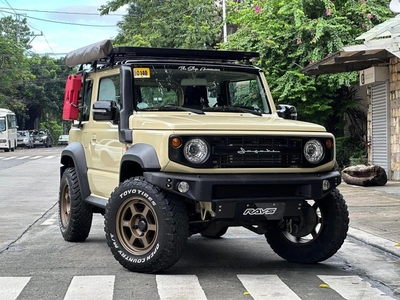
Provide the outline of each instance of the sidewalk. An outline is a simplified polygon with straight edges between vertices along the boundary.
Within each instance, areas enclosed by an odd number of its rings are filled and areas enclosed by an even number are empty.
[[[348,206],[350,221],[350,228],[347,235],[400,257],[400,181],[390,181],[384,186],[365,187],[348,184],[342,181],[338,188],[343,195]]]

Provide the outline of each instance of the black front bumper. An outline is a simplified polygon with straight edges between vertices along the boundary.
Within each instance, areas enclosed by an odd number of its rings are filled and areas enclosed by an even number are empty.
[[[331,171],[322,173],[304,174],[216,174],[212,175],[208,174],[199,174],[195,175],[180,173],[145,172],[144,176],[147,181],[164,190],[173,193],[198,201],[213,202],[224,202],[277,201],[311,199],[321,199],[341,183],[341,174],[337,171]],[[179,192],[177,186],[182,181],[189,183],[189,190],[185,193]],[[324,190],[323,183],[325,180],[329,182],[329,188]]]

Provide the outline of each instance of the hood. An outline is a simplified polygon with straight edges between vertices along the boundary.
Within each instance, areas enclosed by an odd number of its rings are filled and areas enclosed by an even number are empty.
[[[132,129],[153,130],[207,130],[247,131],[292,131],[299,132],[303,131],[307,132],[326,132],[325,128],[320,125],[294,120],[290,120],[279,118],[276,114],[259,116],[248,113],[223,113],[207,112],[201,115],[187,112],[139,112],[130,117],[130,126]]]

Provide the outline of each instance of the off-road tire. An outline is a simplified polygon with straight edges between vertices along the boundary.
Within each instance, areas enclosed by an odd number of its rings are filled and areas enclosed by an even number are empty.
[[[217,233],[213,234],[207,233],[207,231],[206,230],[200,233],[203,237],[213,239],[217,239],[221,237],[227,232],[228,228],[227,226],[220,229]]]
[[[170,267],[178,261],[186,244],[189,233],[187,212],[184,203],[174,196],[163,192],[158,188],[147,182],[141,177],[134,177],[120,184],[111,195],[106,207],[105,218],[105,230],[107,242],[115,258],[122,266],[131,271],[145,273],[157,273]]]
[[[283,258],[291,262],[300,263],[315,263],[323,261],[331,257],[339,250],[345,239],[347,234],[349,221],[347,206],[343,197],[337,189],[334,189],[325,197],[316,201],[313,206],[314,212],[319,208],[321,214],[318,218],[319,228],[318,232],[314,229],[311,240],[304,241],[304,238],[295,237],[286,231],[282,231],[278,226],[270,228],[265,235],[267,240],[274,252]]]
[[[89,234],[91,228],[93,213],[91,205],[84,202],[81,195],[78,179],[75,168],[67,168],[64,172],[61,179],[59,195],[59,226],[63,237],[66,241],[73,242],[80,242],[85,241]]]

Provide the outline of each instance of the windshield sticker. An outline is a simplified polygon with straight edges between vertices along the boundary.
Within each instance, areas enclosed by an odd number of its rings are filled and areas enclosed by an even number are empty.
[[[195,72],[199,71],[201,72],[208,71],[217,72],[222,71],[219,69],[203,67],[199,67],[201,68],[194,66],[181,66],[177,68],[182,71]]]
[[[134,78],[150,78],[150,68],[135,68],[133,69],[134,71]]]

